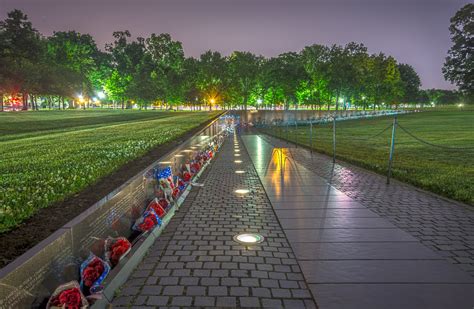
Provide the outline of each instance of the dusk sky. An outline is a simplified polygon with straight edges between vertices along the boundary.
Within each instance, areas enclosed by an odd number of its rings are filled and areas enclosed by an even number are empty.
[[[45,35],[50,35],[53,31],[72,30],[93,35],[99,47],[103,48],[106,42],[112,41],[112,31],[129,29],[134,36],[147,36],[152,33],[170,33],[173,38],[182,42],[186,55],[195,57],[209,49],[219,51],[226,55],[235,50],[246,50],[269,57],[288,51],[300,51],[304,46],[316,43],[329,45],[334,44],[345,44],[351,41],[364,43],[371,53],[383,52],[393,56],[400,62],[413,65],[421,77],[424,88],[437,88],[454,89],[452,85],[444,80],[441,69],[448,50],[451,45],[449,33],[449,20],[459,8],[469,1],[450,0],[252,0],[47,0],[0,0],[0,18],[4,20],[7,12],[15,8],[21,9],[29,16],[35,28]]]

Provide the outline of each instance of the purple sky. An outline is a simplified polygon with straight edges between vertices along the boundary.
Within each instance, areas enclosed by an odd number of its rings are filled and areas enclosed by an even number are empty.
[[[453,0],[0,0],[0,19],[4,19],[8,11],[18,8],[25,12],[39,31],[48,36],[55,30],[74,30],[93,35],[100,47],[113,39],[111,35],[114,30],[130,30],[134,36],[147,36],[151,33],[167,32],[183,43],[186,55],[196,57],[205,50],[217,50],[227,55],[234,50],[246,50],[267,56],[274,56],[286,51],[300,51],[303,47],[314,43],[327,44],[345,44],[351,41],[364,43],[373,54],[380,51],[394,56],[398,61],[413,65],[421,77],[424,88],[439,88],[454,89],[452,85],[444,80],[441,70],[447,51],[451,45],[448,28],[450,16],[469,1]]]

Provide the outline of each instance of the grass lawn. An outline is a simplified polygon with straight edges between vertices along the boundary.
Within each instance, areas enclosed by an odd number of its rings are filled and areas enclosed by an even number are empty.
[[[11,229],[35,213],[36,209],[46,207],[80,191],[115,170],[122,165],[144,154],[152,148],[169,141],[200,125],[217,114],[206,112],[168,112],[146,111],[58,111],[56,112],[25,112],[0,114],[0,233]]]
[[[417,113],[399,116],[398,121],[400,125],[418,137],[433,144],[449,147],[471,147],[471,149],[461,150],[444,149],[420,143],[398,128],[396,134],[395,154],[393,165],[393,177],[416,186],[462,202],[474,205],[474,148],[474,111],[437,111]],[[337,158],[347,161],[385,175],[387,171],[391,133],[391,128],[379,136],[373,137],[392,123],[393,117],[382,117],[374,119],[343,121],[337,123]],[[332,125],[314,125],[312,147],[320,152],[332,155]],[[291,127],[288,133],[289,139],[309,147],[310,141],[309,126],[300,127],[296,129]],[[284,128],[282,133],[280,129],[266,130],[267,133],[287,138]]]

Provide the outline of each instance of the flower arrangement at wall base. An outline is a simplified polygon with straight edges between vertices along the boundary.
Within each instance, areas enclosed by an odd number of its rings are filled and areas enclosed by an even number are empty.
[[[46,306],[47,309],[54,309],[58,308],[69,309],[80,309],[88,307],[88,303],[85,297],[81,291],[79,283],[76,281],[72,281],[58,286],[51,296]]]
[[[132,228],[133,230],[144,233],[151,231],[155,226],[161,226],[162,222],[158,215],[156,213],[153,209],[149,209],[149,210],[144,212],[142,216],[138,219],[136,221]]]
[[[178,199],[202,168],[211,161],[223,142],[224,135],[220,134],[200,151],[194,152],[185,164],[182,164],[180,169],[176,169],[176,175],[174,175],[171,166],[151,170],[145,174],[145,191],[152,192],[153,197],[143,210],[142,215],[133,223],[132,230],[145,234],[162,225],[162,220],[175,205]],[[104,241],[104,260],[91,253],[87,259],[80,265],[80,284],[76,281],[69,282],[58,287],[51,296],[48,302],[48,308],[83,309],[100,297],[103,289],[102,283],[112,268],[116,267],[125,256],[131,252],[132,245],[126,237],[108,238]]]
[[[128,239],[124,237],[120,237],[116,238],[108,237],[105,242],[104,249],[106,262],[109,263],[114,268],[120,261],[122,259],[131,251],[131,244]]]
[[[103,287],[101,285],[102,282],[106,277],[111,269],[108,263],[91,253],[87,259],[82,263],[80,268],[81,280],[80,284],[83,291],[86,295],[93,294],[102,291]]]

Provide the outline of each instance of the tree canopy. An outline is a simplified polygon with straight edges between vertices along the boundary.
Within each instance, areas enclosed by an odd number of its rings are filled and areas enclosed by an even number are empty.
[[[309,45],[298,52],[286,52],[270,59],[245,51],[234,51],[228,56],[210,50],[195,58],[186,58],[182,44],[166,33],[134,38],[128,30],[113,32],[113,41],[102,49],[98,47],[92,36],[73,31],[55,32],[49,37],[42,36],[33,26],[26,15],[18,10],[13,10],[0,25],[0,102],[3,109],[3,98],[24,108],[53,107],[85,108],[103,103],[119,108],[137,107],[146,109],[152,105],[169,109],[187,105],[196,108],[212,108],[217,105],[229,108],[255,106],[261,108],[297,108],[301,107],[346,109],[351,108],[373,108],[403,104],[427,103],[438,100],[420,91],[421,84],[419,76],[411,65],[400,63],[393,57],[382,53],[369,54],[364,44],[352,42],[344,46]],[[450,27],[454,44],[446,63],[444,71],[447,78],[457,83],[464,93],[472,91],[472,46],[473,42],[472,5],[468,5],[454,16]],[[449,101],[458,96],[451,96]]]
[[[443,72],[446,79],[456,84],[461,91],[474,98],[474,4],[470,3],[461,8],[450,20],[451,23],[449,28],[453,45],[449,51],[443,68]]]

